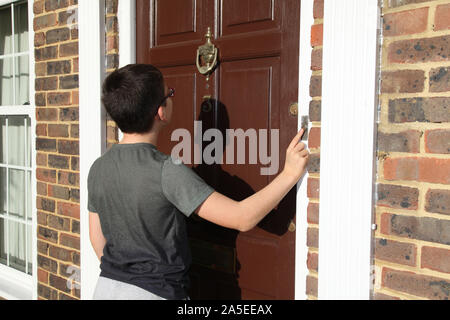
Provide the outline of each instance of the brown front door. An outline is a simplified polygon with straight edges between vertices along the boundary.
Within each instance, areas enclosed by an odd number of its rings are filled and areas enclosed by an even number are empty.
[[[210,128],[219,129],[225,138],[228,129],[256,129],[279,129],[279,171],[283,169],[286,148],[297,130],[297,118],[290,115],[288,106],[298,99],[298,46],[300,7],[300,0],[137,0],[137,63],[151,63],[160,68],[164,75],[167,85],[175,89],[173,122],[159,137],[158,149],[168,154],[179,141],[171,141],[171,133],[178,128],[184,128],[190,131],[192,136],[192,147],[205,147],[211,142],[204,142],[200,145],[194,141],[194,121],[201,121],[202,132],[197,130],[198,136]],[[241,233],[214,225],[194,216],[189,219],[189,233],[193,259],[191,271],[191,299],[294,299],[295,232],[289,226],[295,215],[295,187],[283,200],[256,228],[248,232]],[[233,163],[226,161],[225,145],[223,151],[224,164],[194,164],[194,150],[191,157],[194,170],[218,191],[236,200],[241,200],[266,186],[275,176],[260,175],[260,168],[269,166],[261,163],[259,156],[256,164],[249,164],[249,144],[247,140],[246,164],[238,164],[236,151]],[[196,60],[197,48],[205,42],[205,34],[209,26],[212,32],[212,42],[218,49],[218,65],[208,79],[197,71]],[[267,145],[270,150],[270,133]]]

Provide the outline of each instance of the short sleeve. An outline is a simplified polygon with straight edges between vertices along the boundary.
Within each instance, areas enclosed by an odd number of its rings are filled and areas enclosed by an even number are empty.
[[[94,165],[92,165],[89,171],[88,178],[88,211],[98,213],[97,209],[96,209],[94,193],[94,176],[95,170]]]
[[[162,190],[166,198],[180,211],[187,216],[190,216],[196,209],[199,206],[205,201],[208,196],[214,192],[214,189],[210,186],[190,168],[180,162],[179,164],[173,162],[171,156],[163,163],[161,182],[162,186]]]

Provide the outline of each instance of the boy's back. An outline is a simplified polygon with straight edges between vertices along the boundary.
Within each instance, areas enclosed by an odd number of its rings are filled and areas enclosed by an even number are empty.
[[[116,144],[92,165],[88,180],[89,197],[88,202],[89,211],[99,213],[101,226],[106,242],[101,260],[101,276],[135,285],[167,299],[185,299],[188,282],[187,271],[191,261],[189,246],[186,233],[185,216],[189,216],[214,190],[184,164],[173,164],[171,157],[158,151],[154,145],[149,143]]]

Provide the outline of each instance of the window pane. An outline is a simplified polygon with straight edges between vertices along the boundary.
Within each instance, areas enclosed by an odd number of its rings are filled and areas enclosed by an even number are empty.
[[[12,31],[11,20],[11,8],[10,6],[7,6],[0,8],[0,55],[2,55],[12,53],[11,42]]]
[[[25,198],[25,171],[21,170],[9,169],[9,216],[17,218],[25,219],[25,207],[26,203]]]
[[[13,58],[5,58],[0,60],[0,105],[13,105],[13,96],[14,92],[13,87],[13,81],[12,68]]]
[[[15,101],[16,105],[30,105],[29,92],[29,55],[25,55],[21,56],[15,58],[15,83],[16,81],[15,88],[16,99]]]
[[[9,116],[8,119],[8,163],[11,165],[25,166],[25,138],[26,130],[24,120],[27,116]]]
[[[0,149],[0,163],[5,164],[6,164],[6,145],[7,147],[6,138],[6,117],[3,116],[2,118],[0,115],[0,144],[1,142]]]
[[[6,238],[7,234],[6,230],[7,224],[5,219],[1,218],[0,219],[0,263],[6,265],[7,263],[7,253],[6,242],[7,244]]]
[[[15,269],[20,271],[25,272],[26,247],[26,228],[25,224],[13,221],[9,221],[9,266]]]
[[[7,211],[7,183],[6,168],[0,168],[0,214],[2,214],[6,215]]]
[[[28,51],[28,12],[27,3],[25,3],[14,5],[14,30],[15,34],[14,38],[15,46],[15,52],[21,52]]]

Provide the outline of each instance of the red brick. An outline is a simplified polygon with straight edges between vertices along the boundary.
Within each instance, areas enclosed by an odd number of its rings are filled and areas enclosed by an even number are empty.
[[[320,25],[313,25],[311,28],[311,46],[315,47],[316,46],[321,46],[323,43],[323,24],[318,24]]]
[[[322,95],[322,76],[312,76],[310,82],[310,96],[313,97],[318,97]]]
[[[55,231],[41,226],[38,226],[38,238],[41,239],[55,243],[57,243],[58,239],[58,232]]]
[[[60,230],[63,231],[69,231],[70,229],[70,219],[68,218],[60,217],[55,215],[49,214],[48,217],[48,226],[54,229]]]
[[[78,55],[78,42],[70,42],[72,43],[62,44],[60,46],[60,57],[65,57]]]
[[[412,39],[396,41],[389,45],[388,50],[388,63],[418,63],[448,61],[448,54],[450,50],[450,35],[430,38]]]
[[[47,155],[46,153],[42,153],[38,152],[36,156],[36,162],[37,166],[47,167]]]
[[[421,267],[445,273],[450,273],[450,250],[446,249],[426,246],[422,247],[421,263]]]
[[[69,125],[59,124],[49,124],[48,127],[48,135],[51,137],[69,137],[68,126]]]
[[[388,152],[397,152],[420,153],[420,138],[423,132],[415,130],[409,130],[397,133],[385,133],[380,131],[377,138],[378,142],[378,150]]]
[[[322,19],[324,16],[324,0],[316,0],[314,1],[313,12],[313,17],[316,19]]]
[[[437,6],[435,14],[435,19],[434,30],[446,30],[450,28],[450,4],[445,4]]]
[[[79,154],[79,143],[78,141],[68,140],[58,140],[58,152],[62,154],[77,155]]]
[[[48,280],[49,274],[48,272],[42,269],[38,268],[38,281],[42,283],[48,284]]]
[[[313,49],[311,55],[311,70],[316,71],[322,70],[323,60],[323,50],[321,49]]]
[[[37,181],[37,193],[38,195],[47,196],[47,184],[39,181]]]
[[[36,32],[34,36],[34,45],[35,47],[39,47],[44,45],[46,40],[45,37],[45,33],[43,32]]]
[[[386,239],[377,238],[375,246],[375,258],[395,263],[407,265],[412,266],[416,266],[416,260],[417,250],[415,245]]]
[[[450,68],[448,67],[440,67],[442,68],[432,69],[430,72],[429,82],[430,86],[430,92],[445,92],[450,91]]]
[[[51,92],[53,93],[48,93],[47,98],[47,104],[50,106],[59,106],[70,105],[71,103],[71,93],[69,92]]]
[[[450,297],[450,281],[446,279],[417,274],[410,272],[395,270],[388,268],[383,268],[382,275],[382,286],[398,291],[403,292],[417,296],[435,300],[448,300]]]
[[[385,184],[377,184],[377,205],[379,206],[393,208],[415,210],[418,208],[418,204],[419,190],[416,188],[395,185]]]
[[[319,229],[317,228],[308,228],[307,231],[307,245],[308,247],[317,248],[319,247]]]
[[[425,217],[408,216],[392,214],[387,214],[382,216],[382,233],[384,234],[391,235],[430,242],[438,243],[446,245],[450,245],[450,220],[447,220]]]
[[[394,99],[389,101],[389,109],[388,114],[389,122],[394,123],[417,122],[430,122],[437,123],[450,122],[450,113],[447,106],[450,105],[450,97],[433,97],[431,98],[414,98]]]
[[[72,236],[67,234],[61,233],[60,238],[60,244],[65,246],[68,247],[80,250],[80,238],[77,236]]]
[[[49,154],[48,157],[48,166],[52,168],[61,169],[69,169],[69,157],[59,155]]]
[[[319,204],[317,203],[309,203],[307,209],[307,222],[311,224],[318,224],[319,222]]]
[[[54,183],[56,182],[56,171],[54,170],[41,168],[37,168],[36,171],[36,179],[40,181]]]
[[[426,197],[425,210],[428,212],[450,215],[450,190],[445,190],[431,189],[427,191]]]
[[[308,275],[306,281],[306,294],[312,296],[317,297],[318,295],[318,278],[314,277]]]
[[[58,116],[57,109],[53,108],[36,108],[36,120],[39,121],[56,121],[58,120]]]
[[[318,271],[318,254],[316,253],[312,253],[308,252],[307,261],[307,266],[309,270]]]
[[[394,159],[388,158],[384,161],[384,178],[387,180],[409,180],[434,183],[450,184],[450,159],[422,158],[398,158]]]
[[[428,17],[428,13],[429,7],[414,9],[395,13],[385,14],[383,19],[384,23],[384,32],[383,34],[385,37],[394,36],[406,35],[424,32],[427,27]]]
[[[58,204],[58,208],[57,213],[60,215],[66,216],[78,219],[80,219],[80,205],[78,204],[69,203],[65,202],[59,202],[58,200],[57,206]]]
[[[43,13],[44,3],[44,1],[43,0],[41,1],[35,0],[33,4],[33,13],[37,15]]]
[[[308,146],[310,148],[320,148],[321,136],[321,128],[315,127],[311,128],[311,129],[309,133]]]
[[[419,180],[419,158],[414,157],[409,157],[407,158],[386,158],[383,164],[384,172],[384,178],[387,180]]]
[[[39,78],[35,79],[35,90],[38,91],[46,91],[53,90],[57,89],[57,77],[47,77],[45,78]]]
[[[47,124],[38,123],[40,124],[36,124],[36,135],[39,136],[47,136]]]
[[[320,190],[320,180],[318,179],[312,178],[308,178],[307,185],[307,194],[308,198],[319,198]]]
[[[76,173],[64,171],[59,170],[61,171],[58,171],[58,184],[75,186],[79,187],[79,173]]]
[[[57,276],[53,274],[50,274],[49,278],[49,282],[50,286],[55,288],[59,290],[67,293],[71,293],[71,289],[67,286],[67,279],[62,278]]]
[[[397,71],[383,71],[382,74],[381,93],[412,93],[423,92],[424,88],[425,78],[425,72],[421,70],[401,70]]]
[[[436,183],[443,184],[450,184],[450,159],[442,159],[426,158],[422,158],[419,162],[419,181],[424,182]]]
[[[48,196],[51,197],[65,200],[69,200],[70,196],[70,193],[69,188],[56,185],[48,185]]]
[[[373,300],[400,300],[400,298],[393,296],[377,292],[375,292],[373,296]]]
[[[450,130],[440,129],[435,130],[430,130],[425,132],[425,148],[426,152],[431,153],[446,154],[450,154]]]
[[[40,16],[38,16],[34,18],[34,31],[36,31],[40,29],[47,28],[53,26],[55,26],[57,23],[56,13],[51,13],[46,15]]]

